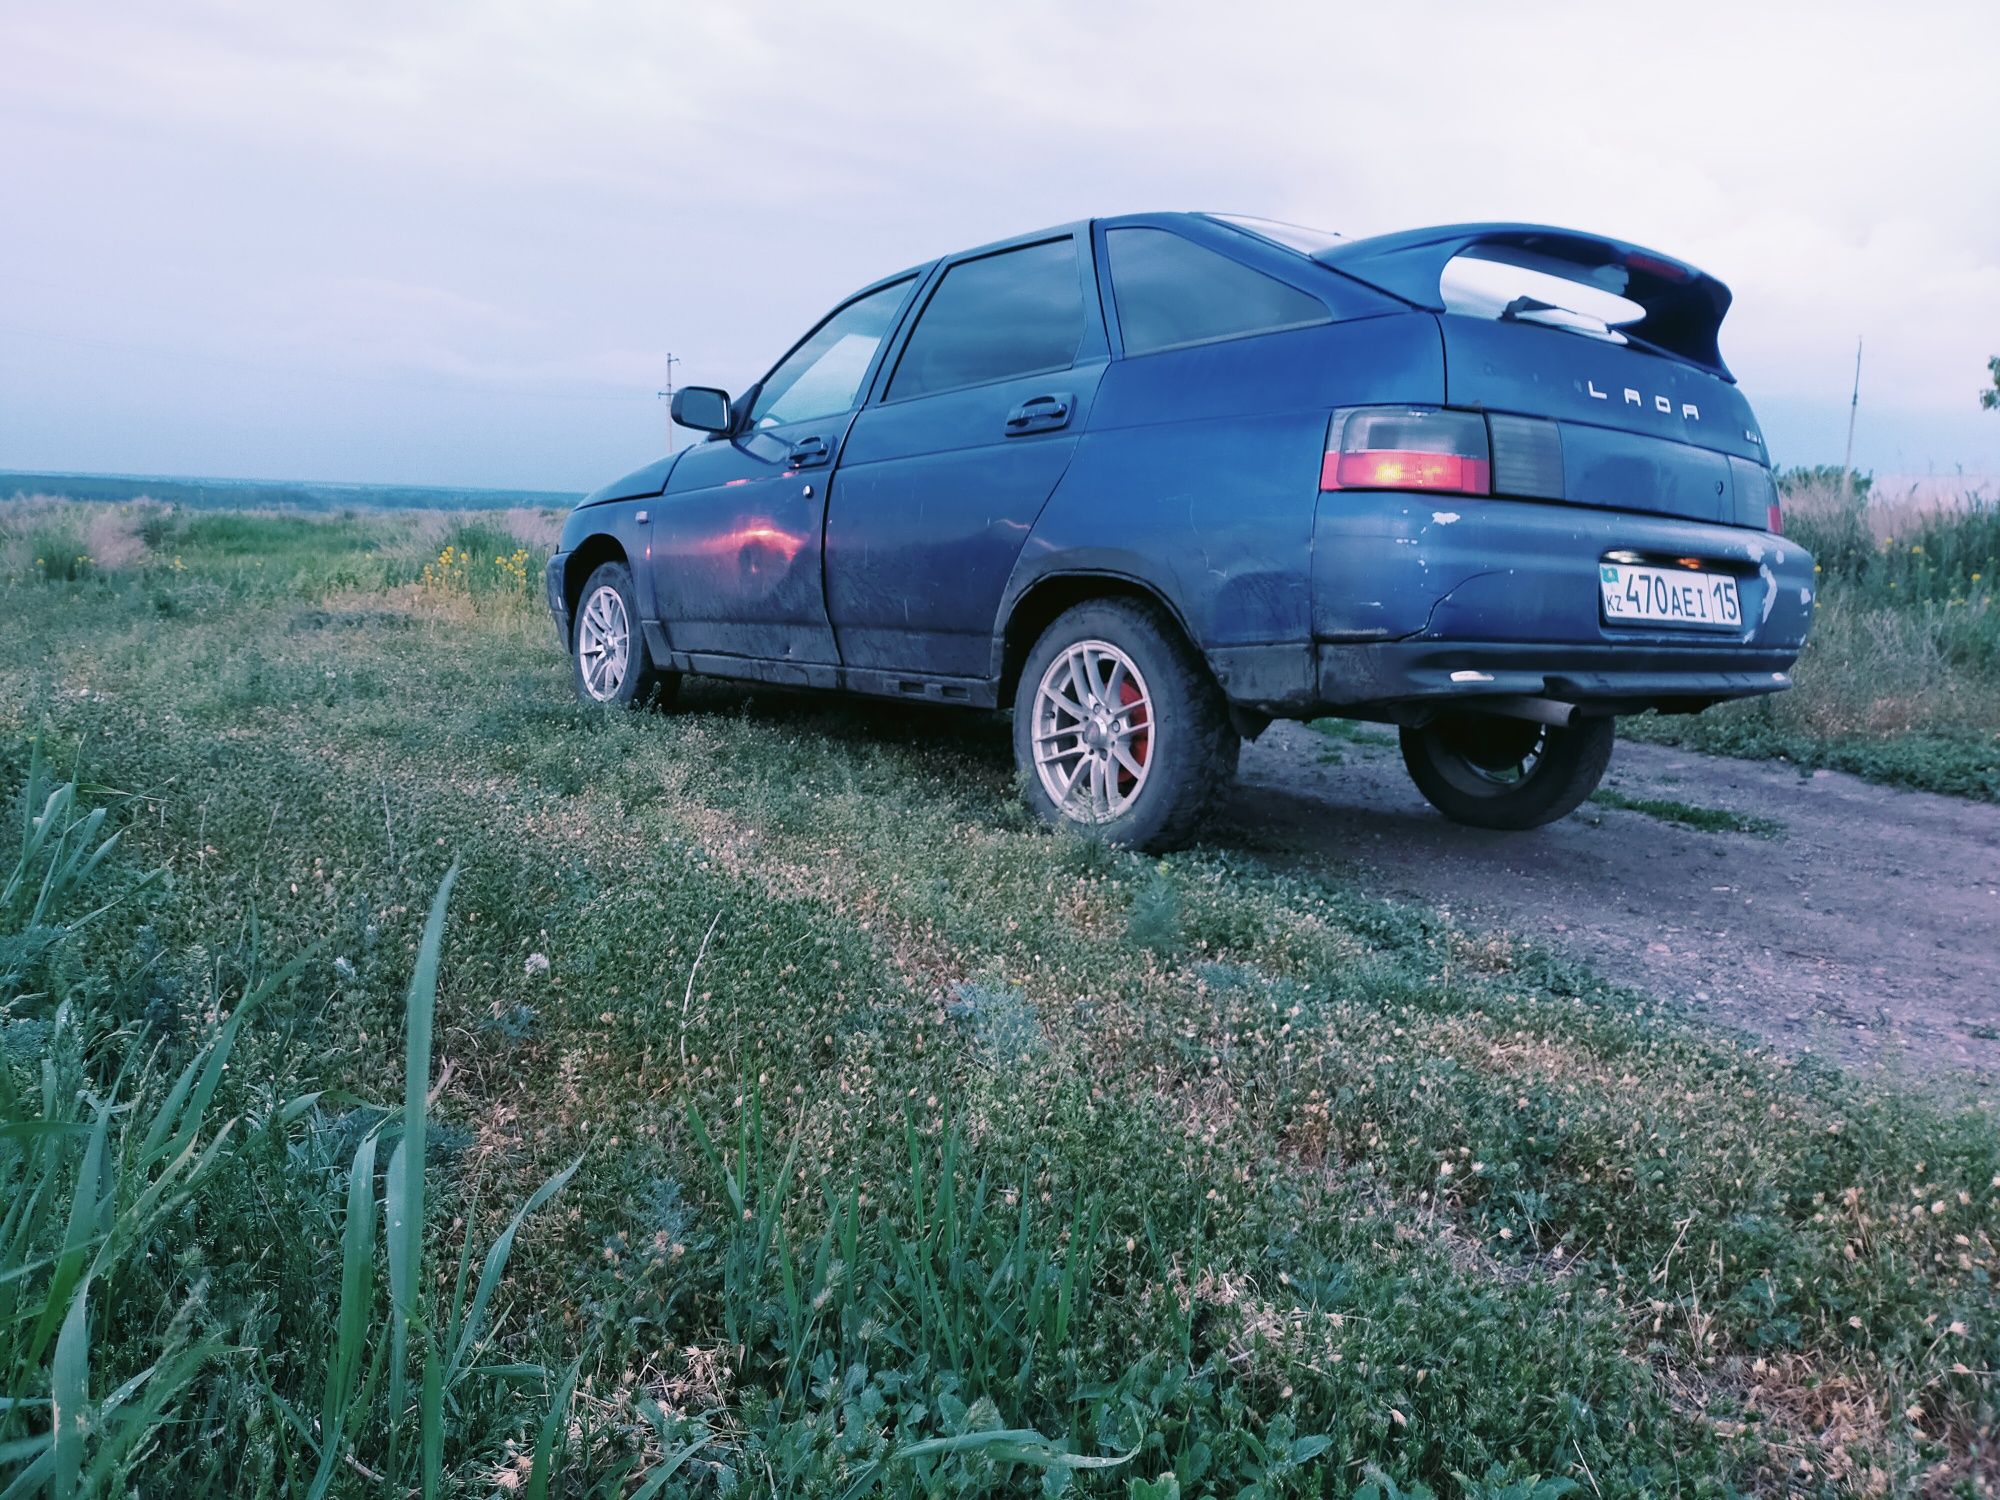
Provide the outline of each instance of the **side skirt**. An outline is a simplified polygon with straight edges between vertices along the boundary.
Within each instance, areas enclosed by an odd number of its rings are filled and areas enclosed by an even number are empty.
[[[997,685],[990,680],[933,676],[712,653],[670,650],[659,622],[647,621],[642,626],[650,658],[660,669],[721,679],[817,690],[840,690],[873,696],[991,708],[997,705]]]

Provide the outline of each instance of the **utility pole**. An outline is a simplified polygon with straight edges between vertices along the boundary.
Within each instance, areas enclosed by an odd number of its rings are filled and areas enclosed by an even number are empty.
[[[1842,489],[1843,501],[1852,501],[1852,454],[1858,404],[1858,397],[1862,355],[1862,338],[1858,335],[1853,390],[1850,407],[1850,419],[1842,471]]]
[[[670,457],[673,452],[675,440],[674,426],[671,414],[673,391],[673,373],[675,365],[680,362],[672,352],[666,354],[667,373],[665,389],[657,392],[655,396],[667,402],[669,411],[667,452]]]

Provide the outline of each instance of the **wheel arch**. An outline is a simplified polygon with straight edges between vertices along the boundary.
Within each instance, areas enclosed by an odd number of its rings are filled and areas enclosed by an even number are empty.
[[[996,700],[1003,708],[1012,702],[1028,654],[1049,626],[1068,609],[1094,600],[1114,598],[1135,599],[1158,607],[1204,664],[1207,657],[1186,621],[1163,591],[1131,575],[1100,569],[1046,573],[1020,592],[1008,607],[998,643],[999,669]]]
[[[616,537],[606,532],[596,532],[584,539],[569,555],[564,568],[563,579],[564,603],[573,639],[576,618],[585,585],[594,571],[607,562],[620,562],[630,566],[629,555]]]

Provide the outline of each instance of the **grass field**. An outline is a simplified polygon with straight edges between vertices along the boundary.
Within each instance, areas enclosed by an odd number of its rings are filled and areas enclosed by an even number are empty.
[[[1556,960],[1216,840],[1163,862],[1041,830],[1019,806],[1002,722],[697,684],[672,717],[579,707],[537,595],[544,517],[306,519],[18,510],[0,564],[0,786],[20,797],[21,847],[0,861],[0,1492],[232,1494],[758,1494],[1477,1495],[1989,1492],[1998,1476],[2000,1137],[1992,1111],[1775,1059]]]
[[[1733,755],[1785,758],[1805,768],[1832,767],[1891,784],[1987,800],[2000,800],[2000,541],[2000,505],[1974,497],[1957,505],[1870,503],[1822,475],[1791,487],[1787,496],[1787,533],[1814,553],[1821,569],[1816,618],[1789,693],[1715,709],[1696,717],[1629,719],[1621,728],[1638,737]]]

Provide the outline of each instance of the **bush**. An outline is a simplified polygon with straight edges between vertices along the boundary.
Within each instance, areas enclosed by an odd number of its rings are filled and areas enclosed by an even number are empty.
[[[1988,594],[2000,562],[2000,505],[1979,494],[1966,495],[1957,505],[1870,502],[1864,488],[1846,495],[1835,482],[1802,484],[1788,491],[1787,533],[1812,552],[1821,571],[1821,591],[1834,590],[1850,598],[1861,594],[1878,604],[1911,607],[1931,602],[1967,601]]]
[[[511,531],[483,522],[465,522],[456,526],[435,560],[424,566],[422,580],[425,587],[438,592],[533,599],[536,583],[531,570],[531,552]]]
[[[137,529],[141,541],[148,550],[156,552],[162,550],[177,533],[178,526],[176,513],[172,506],[148,505],[141,509]]]
[[[35,575],[45,581],[70,583],[83,581],[93,575],[94,565],[85,536],[77,527],[64,521],[47,518],[29,531],[26,537],[26,552]]]
[[[1984,798],[2000,797],[2000,608],[1993,591],[2000,569],[2000,505],[1976,494],[1949,505],[1870,500],[1865,482],[1844,493],[1837,469],[1789,472],[1786,532],[1814,555],[1818,579],[1816,616],[1790,691],[1774,698],[1720,706],[1694,718],[1626,720],[1634,735],[1730,754],[1781,757],[1926,790]]]
[[[1775,479],[1787,501],[1802,493],[1827,492],[1851,494],[1856,499],[1863,500],[1867,498],[1873,483],[1872,475],[1856,470],[1849,470],[1837,465],[1812,465],[1778,471]]]

